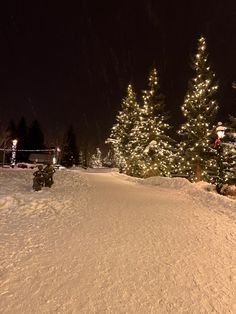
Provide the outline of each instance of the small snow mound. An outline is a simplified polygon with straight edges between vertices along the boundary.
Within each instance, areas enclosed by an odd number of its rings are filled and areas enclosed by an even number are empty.
[[[145,184],[159,186],[166,188],[170,188],[179,189],[185,187],[190,187],[192,184],[185,178],[181,178],[159,177],[151,177],[143,180],[143,184]]]

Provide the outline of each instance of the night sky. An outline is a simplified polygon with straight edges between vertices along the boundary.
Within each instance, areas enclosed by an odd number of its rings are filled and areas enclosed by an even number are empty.
[[[74,126],[79,141],[86,137],[93,145],[101,147],[109,133],[122,100],[126,93],[127,85],[131,82],[139,95],[147,85],[147,78],[151,67],[156,66],[159,72],[161,88],[166,97],[166,109],[172,116],[170,123],[177,129],[182,119],[181,106],[186,92],[188,81],[192,76],[189,57],[195,53],[198,39],[201,35],[205,36],[208,44],[209,60],[219,82],[219,101],[220,109],[218,120],[226,120],[229,114],[235,115],[236,91],[232,89],[232,82],[236,80],[236,1],[230,1],[195,1],[160,1],[156,0],[116,1],[91,0],[65,1],[8,1],[1,5],[0,22],[0,94],[1,124],[8,124],[9,119],[13,118],[17,121],[24,115],[29,125],[35,118],[39,121],[47,139],[52,144],[66,131],[70,124]]]

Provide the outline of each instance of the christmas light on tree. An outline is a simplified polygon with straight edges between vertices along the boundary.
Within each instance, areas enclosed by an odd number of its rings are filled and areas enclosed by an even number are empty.
[[[218,87],[216,83],[215,76],[208,63],[208,58],[205,39],[202,36],[198,41],[197,53],[193,59],[193,63],[192,66],[195,73],[194,78],[189,81],[189,89],[187,93],[183,104],[181,108],[184,116],[186,120],[179,131],[179,133],[183,140],[179,143],[178,158],[178,173],[184,175],[190,179],[191,181],[210,180],[209,171],[213,164],[211,159],[215,157],[215,153],[212,144],[211,135],[216,114],[218,110],[218,105],[215,99],[215,95],[217,91]]]
[[[130,165],[128,170],[130,174],[137,176],[144,177],[154,176],[158,175],[163,176],[170,176],[171,166],[173,158],[173,149],[171,143],[171,139],[167,136],[166,132],[169,128],[169,124],[166,122],[167,118],[163,111],[164,105],[164,98],[160,91],[159,81],[158,79],[157,70],[154,68],[150,73],[148,81],[148,89],[143,92],[143,106],[139,112],[139,116],[131,133],[131,145]]]
[[[127,87],[127,96],[123,99],[122,106],[122,110],[118,114],[116,118],[116,122],[111,131],[110,137],[106,141],[106,143],[110,144],[114,152],[114,160],[116,164],[122,172],[127,172],[130,157],[132,148],[130,144],[130,134],[134,126],[136,121],[139,114],[139,106],[137,102],[136,95],[131,84]]]
[[[229,117],[229,121],[230,122],[226,123],[227,128],[226,131],[226,135],[222,143],[223,147],[223,159],[225,175],[225,182],[228,183],[236,184],[236,117],[230,116]]]

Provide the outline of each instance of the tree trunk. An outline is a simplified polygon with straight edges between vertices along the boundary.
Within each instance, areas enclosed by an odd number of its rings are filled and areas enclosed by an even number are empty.
[[[201,181],[202,179],[202,171],[201,166],[197,161],[196,168],[196,174],[197,182]]]

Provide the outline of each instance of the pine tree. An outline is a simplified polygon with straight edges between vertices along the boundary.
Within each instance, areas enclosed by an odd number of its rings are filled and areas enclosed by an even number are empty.
[[[94,168],[101,168],[102,166],[102,161],[101,152],[99,148],[96,148],[96,153],[92,155],[90,162],[91,167]]]
[[[12,141],[17,138],[16,133],[16,126],[14,120],[10,120],[8,127],[6,129],[1,123],[0,136],[0,146],[2,149],[2,151],[0,153],[0,159],[3,165],[6,163],[4,162],[9,162],[10,160],[10,152],[12,145]]]
[[[65,136],[65,138],[62,153],[61,164],[67,167],[71,167],[76,164],[77,164],[78,160],[78,153],[76,137],[74,130],[75,129],[71,126],[70,126]]]
[[[106,155],[103,159],[103,165],[106,167],[110,168],[114,166],[114,158],[112,150],[108,150],[107,154]]]
[[[227,125],[226,135],[223,139],[223,153],[224,169],[226,177],[225,178],[226,183],[232,183],[236,184],[236,117],[230,116],[229,117],[229,122],[225,125]]]
[[[160,175],[161,176],[170,176],[171,168],[173,160],[173,152],[172,141],[167,134],[167,132],[170,127],[167,121],[167,116],[164,112],[164,97],[160,90],[159,78],[158,77],[157,71],[154,67],[150,73],[148,81],[148,89],[144,91],[143,98],[144,104],[139,113],[139,117],[131,134],[132,138],[131,143],[132,143],[131,160],[132,174],[138,176],[144,177]]]
[[[215,96],[218,87],[215,80],[215,75],[212,71],[208,63],[208,58],[205,39],[202,36],[198,41],[197,52],[193,59],[192,67],[194,71],[194,77],[189,82],[189,89],[185,97],[184,103],[181,108],[186,121],[181,127],[179,133],[182,138],[179,148],[178,154],[179,158],[178,169],[179,173],[187,176],[192,181],[209,180],[208,171],[212,162],[208,160],[214,155],[214,150],[210,138],[216,114],[218,110],[218,105],[215,100]]]
[[[29,129],[28,142],[28,148],[32,150],[38,150],[43,149],[45,148],[44,141],[44,136],[39,123],[37,120],[35,120]]]
[[[6,148],[7,149],[11,148],[12,142],[12,140],[17,138],[16,127],[14,120],[10,120],[9,124],[6,128],[1,122],[0,125],[0,147]]]
[[[123,99],[122,104],[122,110],[118,114],[116,118],[116,122],[111,131],[110,137],[106,141],[106,143],[110,144],[114,152],[114,159],[117,165],[121,171],[127,172],[129,165],[129,161],[132,147],[130,145],[130,133],[132,130],[139,114],[139,106],[137,102],[136,95],[131,84],[127,87],[127,96]]]
[[[83,157],[83,153],[84,152],[80,151],[78,157],[78,165],[82,167],[83,165],[84,158]]]
[[[22,151],[18,151],[17,154],[17,158],[19,161],[23,161],[27,162],[28,160],[29,153],[24,151],[25,150],[27,150],[28,146],[28,129],[25,118],[23,117],[22,117],[19,122],[18,126],[17,127],[17,139],[18,141],[17,146],[17,150],[24,150]]]
[[[12,140],[17,138],[17,128],[14,120],[12,118],[9,122],[9,124],[7,128],[7,136],[10,140],[11,138]]]

